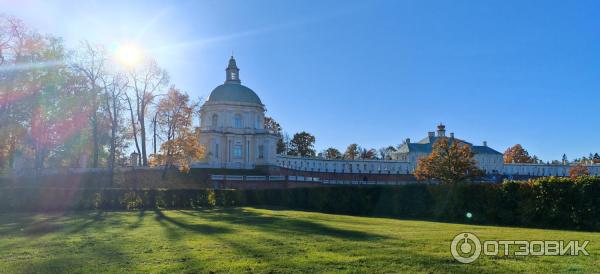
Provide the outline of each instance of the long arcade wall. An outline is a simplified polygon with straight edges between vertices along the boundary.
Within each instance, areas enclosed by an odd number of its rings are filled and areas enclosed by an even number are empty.
[[[326,159],[320,158],[310,158],[278,155],[276,158],[276,164],[280,167],[294,170],[320,172],[343,173],[356,173],[367,174],[371,173],[392,174],[411,174],[412,171],[410,163],[406,161],[359,160]]]
[[[334,159],[312,158],[278,155],[276,159],[277,166],[293,170],[320,172],[343,173],[374,174],[412,174],[414,170],[414,164],[408,161],[369,160],[352,160]],[[501,175],[510,176],[518,175],[521,176],[558,176],[560,177],[569,176],[569,170],[574,166],[566,165],[528,164],[502,164],[498,170]],[[593,165],[587,165],[590,175],[600,176],[600,163]]]

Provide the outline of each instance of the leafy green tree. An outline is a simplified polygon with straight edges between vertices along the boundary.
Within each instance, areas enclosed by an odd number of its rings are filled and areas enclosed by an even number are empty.
[[[277,134],[281,134],[282,130],[282,129],[279,123],[275,121],[272,117],[265,116],[264,121],[264,128],[268,130],[272,131]]]
[[[58,166],[87,166],[88,153],[91,149],[87,146],[90,135],[87,118],[91,110],[86,94],[80,88],[81,80],[65,63],[49,66],[31,68],[27,73],[32,77],[27,80],[27,84],[34,85],[30,99],[31,107],[28,144],[33,158],[33,165],[36,172],[46,167],[51,163],[53,167]],[[55,62],[67,59],[67,52],[64,47],[61,39],[54,37],[46,37],[39,41],[41,46],[31,53],[31,62],[34,64]]]
[[[380,159],[385,160],[391,160],[392,158],[393,153],[397,151],[395,147],[393,146],[387,146],[389,147],[385,147],[381,148],[378,150]]]
[[[561,161],[557,160],[553,160],[548,164],[555,165],[561,165],[562,163]]]
[[[93,137],[88,119],[94,112],[85,75],[70,63],[72,54],[65,48],[61,39],[50,35],[42,35],[30,29],[21,21],[13,17],[0,16],[0,66],[13,68],[0,71],[0,80],[2,84],[0,90],[0,158],[4,168],[30,169],[34,168],[35,172],[47,167],[88,167],[87,159],[99,159],[101,154],[100,146],[93,146],[106,136],[100,133]],[[100,128],[102,123],[98,122],[96,129]],[[94,154],[94,148],[98,148]]]
[[[361,159],[368,160],[372,160],[377,158],[377,151],[373,148],[369,149],[363,148],[359,148],[359,158]]]
[[[314,149],[314,144],[316,140],[314,136],[304,131],[295,134],[290,142],[290,146],[289,150],[288,155],[293,155],[307,157],[314,157],[316,153]]]
[[[341,153],[338,149],[331,147],[323,151],[323,156],[327,159],[340,159],[342,158],[342,154]]]
[[[84,83],[83,90],[86,94],[88,101],[89,110],[88,117],[90,125],[90,138],[92,142],[92,162],[91,166],[95,168],[99,167],[101,146],[102,134],[100,127],[104,124],[102,121],[106,113],[101,111],[102,101],[101,97],[103,92],[102,83],[102,78],[106,77],[106,65],[108,58],[106,52],[102,46],[89,43],[91,42],[84,41],[77,53],[73,66],[75,72],[79,74]]]
[[[25,159],[30,157],[29,146],[23,141],[29,139],[29,126],[32,107],[31,100],[23,100],[32,95],[36,86],[31,80],[37,77],[34,73],[28,70],[15,70],[5,69],[0,71],[0,111],[0,174],[3,169],[12,167],[17,164],[19,158]],[[28,64],[27,58],[34,59],[33,54],[39,44],[30,43],[40,41],[42,37],[34,38],[31,32],[20,19],[0,15],[0,66],[5,67],[24,65]],[[31,163],[30,158],[22,162]]]
[[[358,144],[354,143],[349,145],[343,155],[343,157],[344,159],[353,160],[358,158],[360,153]]]
[[[284,135],[282,131],[282,128],[278,122],[277,122],[271,117],[266,116],[264,120],[264,128],[273,132],[279,137],[276,146],[276,153],[279,154],[285,154],[287,150],[288,145],[284,139]]]

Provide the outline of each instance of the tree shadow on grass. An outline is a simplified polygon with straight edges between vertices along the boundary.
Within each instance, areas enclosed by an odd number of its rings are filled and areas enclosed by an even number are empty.
[[[84,217],[84,222],[76,226],[72,229],[67,232],[69,233],[78,233],[84,230],[97,225],[99,223],[105,220],[106,216],[104,211],[94,211],[94,212],[90,214],[85,214],[88,215]]]
[[[0,221],[0,235],[17,235],[22,233],[27,236],[34,237],[39,237],[63,229],[64,225],[59,221],[67,215],[63,213],[48,216],[39,214],[23,213],[19,213],[17,214],[3,214]]]
[[[376,240],[386,238],[385,236],[370,233],[366,232],[339,228],[329,226],[320,223],[302,219],[297,219],[284,216],[273,216],[263,215],[240,208],[222,208],[224,209],[204,210],[200,209],[186,214],[195,215],[211,221],[224,222],[235,224],[254,226],[263,231],[267,231],[279,233],[288,233],[318,235],[332,237],[340,239],[365,241],[366,240]]]
[[[122,250],[123,242],[105,240],[111,238],[100,234],[81,238],[81,235],[71,235],[91,228],[97,230],[113,224],[110,222],[101,222],[106,219],[104,212],[97,211],[80,213],[66,212],[51,215],[39,213],[9,214],[0,217],[0,228],[6,226],[7,233],[0,234],[4,237],[9,236],[15,237],[10,245],[0,244],[6,256],[10,256],[11,260],[15,260],[13,271],[28,273],[52,273],[77,272],[76,269],[93,269],[101,265],[116,264],[127,268],[131,260]],[[41,239],[35,238],[46,235],[50,237]],[[30,257],[24,257],[19,254],[25,254]]]
[[[369,243],[385,240],[390,240],[390,237],[366,232],[333,227],[310,220],[309,217],[275,216],[269,214],[265,215],[241,208],[225,208],[221,209],[203,209],[192,211],[188,211],[184,214],[198,217],[217,222],[226,222],[231,224],[252,226],[259,231],[282,235],[321,236],[330,237],[336,240],[328,243],[323,244],[324,252],[336,253],[343,256],[354,257],[356,260],[344,261],[328,261],[318,256],[306,256],[306,248],[302,242],[297,245],[289,245],[289,243],[282,243],[267,236],[252,240],[241,241],[220,237],[219,240],[234,248],[245,256],[264,262],[273,262],[282,256],[302,258],[301,263],[294,260],[285,264],[310,271],[306,266],[312,264],[328,263],[324,269],[332,271],[339,271],[344,270],[348,271],[369,272],[375,266],[388,265],[395,256],[386,257],[376,253],[373,257],[360,258],[364,253],[355,254],[352,250],[338,247],[346,245],[337,240],[342,240],[367,243],[358,247],[367,249],[373,246]],[[455,261],[448,252],[448,257],[443,257],[425,252],[410,250],[419,247],[410,245],[400,249],[403,253],[400,260],[394,262],[399,265],[406,264],[406,260],[414,260],[409,264],[421,269],[431,269],[435,272],[442,270],[446,267],[452,267],[460,272],[460,264]],[[396,245],[393,240],[382,245],[387,247]],[[431,266],[444,265],[440,268]]]
[[[388,237],[371,233],[335,227],[314,221],[308,218],[280,215],[263,214],[241,208],[221,208],[215,209],[182,210],[180,213],[211,222],[224,223],[234,226],[239,231],[250,230],[250,237],[224,237],[220,235],[214,235],[214,238],[231,248],[245,260],[249,260],[253,263],[265,268],[265,270],[284,267],[282,272],[296,268],[309,272],[313,269],[306,264],[320,263],[323,259],[320,255],[314,256],[311,251],[315,244],[309,242],[324,240],[323,247],[345,245],[341,241],[363,242],[369,246],[369,242],[379,241]],[[354,256],[346,253],[352,250],[342,249],[335,252],[341,255]],[[286,240],[291,237],[298,239],[291,241]],[[347,262],[339,262],[341,266]]]
[[[95,211],[87,211],[72,213],[68,215],[69,217],[66,221],[64,225],[65,229],[64,230],[64,234],[77,234],[83,231],[88,230],[103,230],[109,227],[118,227],[122,226],[125,228],[123,222],[117,212],[106,211],[100,210]]]
[[[145,210],[141,210],[138,212],[137,219],[135,222],[135,223],[129,225],[128,227],[132,229],[138,228],[143,222],[145,218],[145,214],[146,216]]]
[[[173,239],[177,239],[181,238],[181,232],[174,228],[174,227],[183,229],[192,232],[204,234],[217,234],[230,233],[233,231],[228,228],[210,225],[207,224],[189,223],[181,221],[177,218],[175,218],[165,215],[163,211],[159,209],[154,210],[155,215],[155,219],[163,228],[167,229],[168,237]]]
[[[50,233],[56,232],[61,230],[65,227],[61,224],[59,224],[51,222],[42,222],[44,223],[39,223],[28,227],[23,230],[23,231],[27,236],[34,237],[40,237]]]
[[[62,247],[59,249],[47,249],[43,244],[39,247],[44,250],[43,256],[22,264],[22,273],[79,273],[92,271],[96,272],[108,272],[103,268],[114,270],[119,269],[126,270],[130,273],[135,266],[132,262],[131,258],[122,249],[123,242],[115,241],[106,241],[91,239],[89,244],[82,247]]]

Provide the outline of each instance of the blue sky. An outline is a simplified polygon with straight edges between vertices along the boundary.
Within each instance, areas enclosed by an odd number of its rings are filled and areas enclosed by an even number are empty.
[[[368,148],[400,143],[406,138],[421,139],[441,121],[458,137],[479,145],[485,139],[490,146],[502,152],[509,146],[518,143],[544,160],[559,159],[564,152],[572,159],[593,152],[600,152],[600,36],[599,25],[600,1],[242,1],[76,1],[0,0],[3,13],[19,17],[40,31],[64,37],[67,44],[76,45],[79,40],[86,39],[111,45],[125,41],[134,41],[157,58],[160,64],[170,72],[172,82],[195,97],[207,97],[211,90],[223,81],[227,59],[233,50],[239,65],[242,82],[257,92],[273,117],[291,134],[304,129],[316,136],[318,150],[333,146],[341,150],[353,141]]]

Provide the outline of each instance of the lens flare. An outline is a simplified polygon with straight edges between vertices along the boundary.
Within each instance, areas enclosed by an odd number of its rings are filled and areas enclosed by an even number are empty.
[[[116,58],[119,63],[128,67],[133,67],[140,63],[143,57],[143,51],[137,46],[133,44],[129,43],[125,43],[118,46],[116,50]]]

